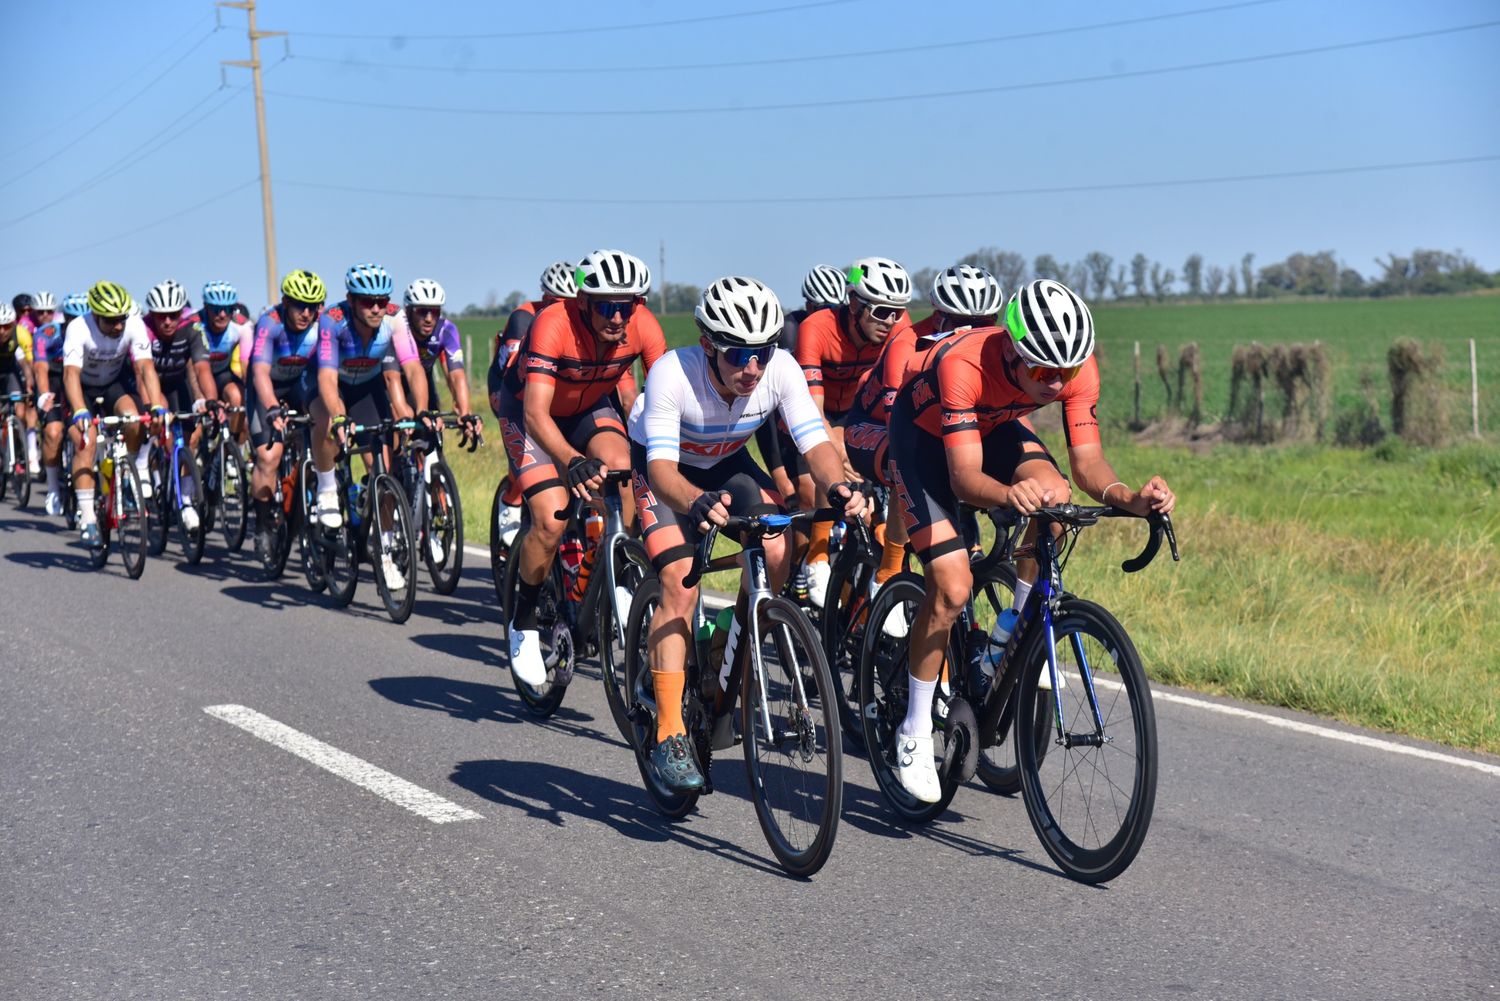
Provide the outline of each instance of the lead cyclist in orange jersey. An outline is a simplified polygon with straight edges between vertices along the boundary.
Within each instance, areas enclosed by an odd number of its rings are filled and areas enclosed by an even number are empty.
[[[839,308],[813,313],[800,325],[795,356],[805,375],[813,399],[830,426],[830,437],[852,477],[844,447],[843,419],[853,405],[859,378],[875,364],[885,342],[910,326],[906,310],[912,296],[912,281],[903,267],[891,259],[869,256],[854,262],[847,274],[848,302]],[[810,542],[804,565],[811,602],[822,609],[830,573],[829,558],[830,521],[816,521],[811,527]],[[805,475],[798,487],[805,504],[809,501],[810,488]]]
[[[512,480],[524,495],[531,526],[521,546],[515,617],[508,625],[512,669],[523,683],[540,686],[547,678],[535,615],[540,588],[556,556],[565,524],[558,516],[567,508],[569,495],[586,496],[602,488],[606,471],[631,469],[624,419],[637,393],[631,369],[639,358],[648,370],[667,351],[662,329],[643,301],[650,288],[650,271],[640,259],[618,250],[598,250],[584,257],[574,272],[577,298],[552,304],[537,317],[516,361],[510,366],[501,400],[500,419]]]
[[[920,802],[936,802],[941,796],[933,751],[931,708],[949,629],[972,593],[970,559],[958,530],[959,502],[985,508],[1008,506],[1026,516],[1047,505],[1068,503],[1072,490],[1047,448],[1021,419],[1044,405],[1060,401],[1071,472],[1079,488],[1093,499],[1141,514],[1172,511],[1176,498],[1162,477],[1153,476],[1136,492],[1122,482],[1102,452],[1098,423],[1099,377],[1092,316],[1079,296],[1056,281],[1038,280],[1020,289],[1008,302],[1003,326],[978,329],[947,338],[926,352],[889,412],[890,452],[896,479],[895,493],[926,576],[926,594],[911,626],[908,712],[895,734],[894,760],[901,785]],[[1035,562],[1021,561],[1014,605],[1022,608],[1036,574]]]

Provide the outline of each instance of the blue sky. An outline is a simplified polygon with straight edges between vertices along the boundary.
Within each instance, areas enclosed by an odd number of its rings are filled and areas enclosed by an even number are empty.
[[[1225,267],[1252,251],[1263,265],[1298,250],[1330,249],[1368,275],[1377,256],[1418,246],[1459,249],[1500,270],[1500,161],[1205,184],[1143,184],[1500,155],[1500,25],[1398,41],[1178,71],[1173,69],[1500,21],[1500,5],[1482,0],[1391,2],[1172,0],[1120,4],[745,0],[711,6],[678,0],[561,4],[264,1],[258,26],[291,34],[262,43],[280,270],[310,266],[338,290],[344,268],[358,260],[381,261],[401,284],[420,276],[443,281],[454,306],[534,286],[546,263],[615,245],[657,263],[664,240],[667,280],[702,284],[725,273],[754,274],[793,299],[806,268],[879,253],[920,269],[986,245],[1073,261],[1098,248],[1123,261],[1139,251],[1175,269],[1194,251]],[[225,9],[218,32],[210,2],[4,4],[0,27],[11,46],[8,110],[18,139],[0,172],[0,272],[11,289],[76,290],[107,276],[143,294],[154,281],[229,279],[259,303],[265,281],[254,113],[247,70],[230,69],[222,91],[219,60],[247,58],[244,13]],[[1019,191],[1028,193],[861,200],[867,197]],[[662,23],[742,11],[754,16]],[[27,73],[27,52],[50,69]]]

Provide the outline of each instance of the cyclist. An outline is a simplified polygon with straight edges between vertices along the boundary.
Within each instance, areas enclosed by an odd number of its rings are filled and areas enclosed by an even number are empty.
[[[45,325],[61,320],[56,299],[50,292],[40,291],[29,297],[30,303],[24,314],[17,312],[17,324],[21,345],[26,356],[25,363],[28,371],[33,364],[34,354],[33,344],[36,331]],[[17,404],[16,414],[24,423],[29,474],[34,477],[40,473],[37,413],[33,404]]]
[[[13,308],[0,303],[0,387],[7,396],[12,393],[24,394],[31,393],[34,385],[32,372],[33,354],[33,334],[21,325]],[[12,408],[25,430],[24,441],[27,452],[29,473],[34,476],[40,471],[36,443],[35,410],[24,401],[17,401]]]
[[[207,401],[218,401],[233,409],[245,406],[244,387],[254,346],[255,330],[239,307],[237,289],[226,281],[211,281],[203,286],[203,309],[184,321],[193,323],[195,333],[202,342],[201,353],[204,357],[195,360],[194,369],[200,396]],[[243,440],[245,424],[242,414],[235,414],[229,422],[236,439]]]
[[[704,782],[687,744],[681,714],[691,613],[698,593],[684,585],[697,542],[710,525],[724,526],[731,512],[746,515],[775,512],[781,508],[772,478],[744,448],[757,429],[777,414],[784,420],[819,489],[848,517],[857,517],[865,505],[861,494],[844,479],[843,463],[792,356],[776,349],[785,318],[772,290],[752,278],[730,277],[717,280],[704,291],[694,315],[701,334],[699,344],[671,351],[649,373],[643,400],[632,411],[630,425],[633,483],[647,550],[661,578],[662,596],[650,628],[649,657],[658,712],[656,742],[649,761],[663,784],[679,793],[700,789]],[[767,563],[774,587],[785,581],[792,558],[784,535],[765,539]],[[730,643],[743,625],[747,598],[744,578]],[[718,709],[728,709],[721,696],[724,676],[715,697]]]
[[[66,424],[65,403],[63,391],[64,337],[67,324],[88,312],[87,299],[84,295],[72,294],[62,300],[62,320],[49,323],[37,329],[33,342],[33,376],[36,388],[36,406],[41,427],[41,457],[46,479],[45,510],[54,517],[63,514],[63,503],[61,495],[61,461],[62,439]]]
[[[503,330],[497,332],[487,378],[491,408],[497,419],[500,415],[500,403],[506,367],[514,356],[516,349],[524,340],[537,314],[554,302],[573,299],[578,294],[574,278],[574,266],[565,261],[557,261],[547,267],[540,277],[542,293],[541,299],[524,303],[511,313]],[[508,546],[521,525],[523,495],[510,476],[506,476],[497,520],[501,541]]]
[[[924,354],[896,398],[889,415],[890,451],[902,513],[927,578],[926,594],[911,626],[908,712],[896,735],[895,761],[902,786],[919,801],[936,802],[940,797],[932,743],[932,704],[948,632],[971,593],[970,559],[958,532],[959,501],[985,508],[1007,505],[1022,514],[1069,501],[1072,489],[1043,443],[1021,418],[1047,404],[1061,402],[1070,469],[1080,490],[1096,500],[1141,514],[1172,511],[1176,499],[1163,478],[1154,475],[1136,492],[1120,480],[1102,452],[1096,413],[1100,385],[1092,315],[1083,300],[1061,283],[1043,279],[1022,287],[1008,301],[1002,326],[975,329],[941,340]],[[1035,563],[1020,564],[1013,609],[1023,608],[1036,572]]]
[[[847,274],[849,299],[846,305],[812,314],[801,325],[796,353],[814,400],[831,426],[831,438],[847,468],[842,420],[853,405],[858,380],[875,363],[886,340],[899,334],[910,324],[906,314],[912,291],[911,278],[900,264],[887,258],[868,257],[855,261]],[[804,567],[811,601],[817,607],[823,607],[831,569],[828,562],[831,521],[814,521]],[[804,476],[801,492],[805,500],[810,489]]]
[[[378,264],[360,262],[346,271],[346,300],[325,310],[319,320],[318,350],[315,362],[316,396],[311,404],[314,421],[313,451],[318,483],[317,500],[319,522],[332,530],[343,525],[334,470],[338,448],[350,446],[349,423],[368,425],[393,418],[404,419],[426,412],[428,404],[427,384],[410,331],[398,327],[398,309],[389,302],[394,285],[388,273]],[[389,587],[400,589],[406,584],[387,547],[380,569]],[[412,390],[413,411],[402,389],[402,375]]]
[[[252,478],[252,494],[257,516],[256,549],[261,560],[271,558],[274,545],[272,505],[274,486],[282,456],[285,408],[307,414],[311,395],[308,374],[317,353],[319,334],[318,318],[327,294],[325,284],[316,273],[302,269],[289,272],[280,284],[281,302],[266,311],[258,320],[249,365],[249,430],[255,463]]]
[[[69,321],[63,338],[63,382],[70,411],[75,452],[73,472],[82,538],[92,547],[100,541],[94,505],[95,496],[93,466],[96,438],[91,418],[105,415],[128,416],[139,414],[142,404],[150,404],[152,418],[164,419],[168,412],[158,384],[147,326],[139,316],[135,302],[124,288],[111,281],[98,281],[87,293],[88,314]],[[146,445],[143,425],[135,424],[126,427],[126,443],[137,457],[137,469],[145,467]]]
[[[185,321],[189,314],[185,290],[178,282],[167,280],[153,287],[147,297],[144,321],[148,331],[160,391],[168,407],[175,412],[202,411],[206,402],[195,371],[196,365],[207,363],[208,349],[200,330]],[[195,487],[190,473],[181,485],[186,500],[180,513],[184,526],[190,531],[197,529],[200,519],[191,501]],[[138,459],[143,495],[150,497],[152,490],[148,469]],[[202,429],[195,427],[189,439],[189,447],[196,448]]]
[[[404,309],[397,319],[397,327],[415,342],[419,361],[427,383],[427,398],[431,407],[437,409],[438,393],[433,369],[440,363],[456,410],[462,420],[465,439],[477,434],[482,421],[471,409],[463,346],[456,325],[442,314],[447,295],[440,284],[430,279],[418,279],[407,286],[403,297]]]
[[[648,372],[667,349],[660,325],[643,302],[650,288],[650,272],[642,260],[618,250],[598,250],[583,257],[575,271],[576,298],[556,302],[537,315],[516,362],[509,366],[501,400],[500,417],[512,481],[522,491],[530,513],[530,528],[521,547],[515,620],[508,624],[511,664],[519,680],[531,685],[543,684],[545,673],[536,618],[537,597],[559,547],[565,524],[556,516],[566,508],[569,491],[582,496],[602,487],[605,471],[631,468],[624,419],[636,395],[632,367],[641,358]]]
[[[888,410],[906,379],[913,359],[932,344],[956,331],[994,324],[1004,299],[998,283],[987,271],[968,265],[955,265],[936,274],[928,298],[935,311],[915,324],[899,329],[887,339],[874,366],[860,380],[853,406],[844,420],[846,454],[854,470],[865,478],[889,487],[887,420]],[[887,511],[881,564],[871,581],[871,593],[902,568],[907,538],[900,514],[894,505]],[[900,616],[887,617],[885,630],[899,636],[906,626]]]

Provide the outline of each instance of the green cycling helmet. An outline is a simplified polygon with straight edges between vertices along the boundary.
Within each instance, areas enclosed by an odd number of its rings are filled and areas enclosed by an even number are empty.
[[[327,291],[324,282],[316,273],[303,269],[288,272],[281,284],[281,292],[286,297],[300,302],[320,305],[327,299]]]
[[[135,304],[129,293],[119,284],[108,281],[99,281],[90,288],[87,294],[88,307],[97,317],[116,318],[129,315],[135,308]]]

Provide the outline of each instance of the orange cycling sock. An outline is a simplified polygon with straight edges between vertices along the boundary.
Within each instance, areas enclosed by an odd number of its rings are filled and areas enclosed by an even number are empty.
[[[685,684],[685,671],[660,671],[653,669],[652,674],[657,705],[657,713],[658,717],[656,738],[658,743],[675,734],[685,734],[685,726],[682,716],[682,707]]]
[[[884,520],[876,524],[874,528],[873,535],[876,543],[883,546],[886,542],[886,526]]]
[[[886,540],[883,544],[881,562],[875,574],[875,580],[879,583],[883,583],[891,577],[900,572],[904,568],[905,547],[903,543]]]
[[[806,559],[806,563],[825,562],[829,561],[829,550],[832,521],[814,521],[811,527],[810,540]]]

